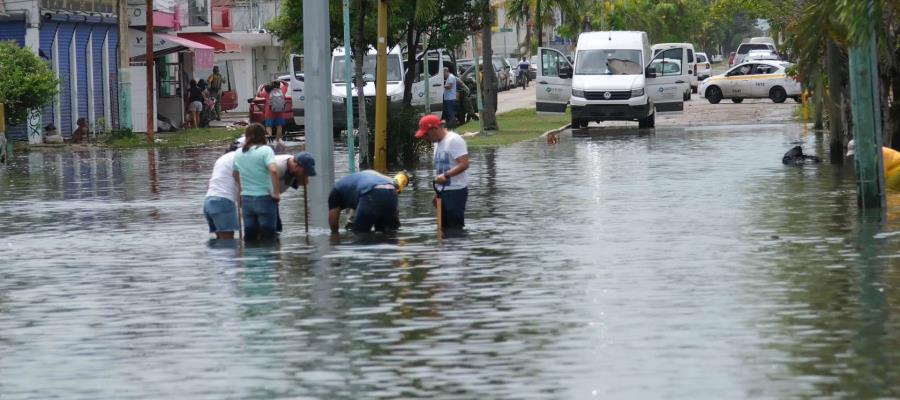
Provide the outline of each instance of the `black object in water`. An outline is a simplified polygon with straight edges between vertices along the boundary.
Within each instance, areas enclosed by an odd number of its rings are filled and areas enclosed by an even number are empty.
[[[821,161],[818,157],[804,154],[803,153],[801,146],[795,146],[784,154],[782,161],[783,164],[788,165],[803,165],[809,163],[820,163]]]

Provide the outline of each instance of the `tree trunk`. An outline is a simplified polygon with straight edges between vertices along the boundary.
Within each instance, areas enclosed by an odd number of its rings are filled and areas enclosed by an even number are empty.
[[[484,130],[499,130],[496,117],[497,103],[497,86],[495,83],[497,79],[492,60],[491,31],[491,16],[489,4],[485,1],[485,7],[483,17],[482,33],[483,85],[483,104],[484,108],[482,114]]]
[[[416,57],[417,49],[420,33],[415,31],[414,21],[411,16],[407,23],[406,37],[407,51],[407,67],[404,78],[404,92],[402,102],[404,108],[411,106],[412,94],[412,86],[416,76]],[[425,57],[423,63],[427,73],[427,57]]]
[[[887,123],[885,125],[885,132],[892,137],[892,144],[897,143],[900,148],[900,99],[897,98],[900,96],[900,47],[893,52],[893,64],[890,70],[889,76],[890,82],[886,82],[893,93],[893,104],[888,108],[886,108],[885,119]],[[883,104],[887,105],[886,97],[882,97]],[[890,131],[887,129],[890,125]]]
[[[366,103],[365,101],[364,90],[365,83],[363,77],[363,73],[364,57],[367,52],[367,45],[364,38],[365,30],[366,0],[357,0],[357,9],[356,40],[354,52],[355,70],[354,82],[356,82],[357,96],[356,102],[358,111],[359,165],[360,169],[368,168],[372,165],[371,154],[369,150],[369,130],[367,122]]]
[[[537,47],[543,47],[543,23],[544,25],[542,9],[541,0],[536,0],[535,15],[535,26],[537,38]]]
[[[842,85],[843,79],[840,66],[841,60],[840,50],[832,40],[829,40],[826,51],[826,73],[828,77],[828,86],[829,98],[827,102],[828,112],[830,119],[829,132],[830,130],[830,157],[832,164],[842,164],[844,157],[844,123],[842,105],[843,102],[842,97],[843,92]]]
[[[824,128],[823,114],[824,100],[824,84],[821,69],[816,73],[817,75],[813,99],[814,115],[814,128],[819,135]]]

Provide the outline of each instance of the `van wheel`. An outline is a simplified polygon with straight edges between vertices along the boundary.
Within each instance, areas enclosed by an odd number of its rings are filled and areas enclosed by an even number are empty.
[[[716,86],[710,86],[706,91],[705,96],[709,102],[709,103],[714,104],[718,104],[722,99],[722,93],[720,89]]]
[[[571,129],[581,129],[582,127],[586,127],[587,123],[583,121],[573,118],[571,121]]]
[[[690,101],[691,97],[691,91],[686,91],[683,95],[683,101]]]
[[[802,103],[802,98],[799,96],[795,96],[791,98],[797,103]]]
[[[730,100],[734,103],[742,103],[744,99],[743,98],[735,97],[737,98],[733,98]]]
[[[783,87],[777,86],[771,89],[769,94],[769,98],[776,103],[784,103],[787,98],[787,95]]]
[[[695,93],[694,94],[698,93],[698,87],[692,87],[691,89],[691,93]]]
[[[655,126],[655,112],[650,115],[644,118],[641,118],[638,120],[640,129],[654,128]]]

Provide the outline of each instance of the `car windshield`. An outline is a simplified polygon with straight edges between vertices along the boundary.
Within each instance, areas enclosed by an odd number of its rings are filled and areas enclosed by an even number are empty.
[[[708,62],[707,57],[703,54],[699,54],[698,52],[697,57],[697,62],[704,63]]]
[[[392,81],[396,82],[402,80],[402,74],[400,66],[400,57],[395,54],[387,56],[388,69],[387,74],[387,81]],[[340,83],[347,82],[344,75],[345,69],[345,60],[344,56],[333,56],[333,63],[332,75],[334,83]],[[363,67],[363,74],[371,74],[373,78],[376,74],[376,55],[368,55],[364,58]],[[355,69],[355,65],[351,65],[351,70]]]
[[[598,50],[580,50],[577,55],[577,60],[574,73],[580,75],[618,75],[622,74],[629,75],[641,74],[643,69],[640,50],[625,50],[619,49],[611,50],[602,49]]]

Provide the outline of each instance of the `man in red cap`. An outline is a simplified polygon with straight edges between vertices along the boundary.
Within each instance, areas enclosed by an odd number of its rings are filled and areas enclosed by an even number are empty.
[[[465,210],[468,194],[467,184],[468,178],[469,157],[465,141],[460,135],[446,129],[443,122],[437,116],[429,114],[422,117],[419,122],[419,128],[415,135],[417,139],[426,138],[434,144],[434,152],[435,180],[441,193],[442,205],[442,222],[443,228],[459,229],[464,228]]]

